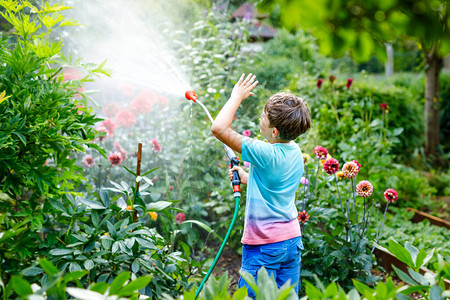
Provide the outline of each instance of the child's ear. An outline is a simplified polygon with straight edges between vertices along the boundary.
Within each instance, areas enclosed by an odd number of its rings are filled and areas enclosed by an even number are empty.
[[[275,127],[273,127],[272,132],[272,137],[274,138],[278,137],[279,134],[279,130]]]

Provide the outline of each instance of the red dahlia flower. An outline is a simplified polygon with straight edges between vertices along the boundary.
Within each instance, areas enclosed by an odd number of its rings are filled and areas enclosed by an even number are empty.
[[[328,150],[325,148],[321,146],[316,146],[313,151],[313,152],[317,157],[318,159],[322,160],[326,159],[328,154]]]
[[[346,88],[349,89],[350,89],[351,86],[353,82],[353,79],[351,78],[350,77],[347,81]]]
[[[181,212],[177,214],[176,217],[176,223],[180,224],[184,222],[185,220],[185,214]]]
[[[385,191],[384,194],[385,199],[389,202],[396,202],[398,198],[398,194],[396,190],[391,188]]]
[[[322,84],[324,80],[325,79],[319,78],[317,81],[316,85],[318,89],[321,89]]]
[[[339,169],[339,161],[334,158],[330,158],[324,163],[323,168],[324,169],[326,173],[331,174],[329,175],[336,173]]]
[[[307,212],[303,211],[301,212],[299,212],[298,216],[298,220],[302,222],[303,223],[304,223],[309,220],[310,217]]]

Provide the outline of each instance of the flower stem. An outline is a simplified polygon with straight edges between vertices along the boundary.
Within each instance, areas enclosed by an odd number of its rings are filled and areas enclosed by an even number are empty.
[[[371,209],[370,213],[366,218],[366,223],[363,231],[362,236],[364,236],[368,228],[372,217],[373,211],[373,205],[374,207],[373,202],[374,202],[372,198]]]
[[[381,236],[384,224],[387,211],[387,210],[389,203],[388,201],[386,204],[386,205],[384,214],[382,224],[381,222],[381,227],[379,235],[377,238],[377,241]]]
[[[345,214],[342,203],[340,192],[339,190],[337,177],[335,173],[334,174],[334,175],[336,186],[338,193],[340,204],[341,209],[343,217],[344,215],[345,217]]]
[[[306,200],[305,198],[307,193],[309,189],[309,183],[306,185],[305,183],[304,187],[304,191],[302,199],[302,210],[306,210]],[[308,167],[304,168],[306,169],[305,180],[306,178],[305,182],[307,179],[308,171]]]
[[[352,187],[349,187],[349,196],[347,200],[346,206],[347,212],[347,218],[348,228],[346,240],[349,241],[350,241],[352,237],[351,236],[351,226],[349,214],[350,208],[350,199],[351,195],[350,188]]]
[[[359,235],[359,221],[357,212],[356,201],[356,195],[355,178],[352,178],[351,183],[351,185],[353,193],[353,206],[355,214],[356,220],[357,230]]]
[[[318,165],[315,176],[314,185],[314,195],[313,199],[316,199],[317,191],[317,180],[318,174],[320,167],[320,161],[319,159]]]

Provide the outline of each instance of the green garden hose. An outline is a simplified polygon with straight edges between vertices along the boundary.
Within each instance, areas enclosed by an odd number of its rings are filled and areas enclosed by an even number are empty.
[[[240,197],[235,197],[235,208],[233,217],[229,228],[221,246],[212,264],[203,280],[198,288],[196,292],[195,299],[197,299],[205,283],[208,279],[212,272],[221,255],[224,248],[233,228],[238,215],[239,207],[239,203]]]
[[[232,172],[233,174],[231,182],[233,189],[233,195],[235,198],[235,209],[233,217],[229,228],[227,233],[217,254],[212,264],[203,280],[197,290],[195,295],[195,299],[197,299],[205,283],[208,279],[212,272],[221,255],[224,248],[233,228],[235,222],[237,218],[239,209],[239,202],[241,194],[240,191],[240,180],[239,175],[237,170]],[[186,99],[191,100],[195,103],[199,104],[203,109],[211,122],[211,123],[215,123],[213,119],[207,108],[199,101],[195,91],[186,91],[185,95]],[[230,160],[230,165],[231,169],[235,166],[239,166],[239,160],[236,156],[231,148],[227,145],[223,144],[225,152]]]

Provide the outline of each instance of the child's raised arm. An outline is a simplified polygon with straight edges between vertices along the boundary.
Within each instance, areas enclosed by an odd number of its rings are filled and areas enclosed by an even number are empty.
[[[239,80],[234,87],[229,99],[219,113],[214,122],[211,128],[212,133],[222,142],[237,152],[241,153],[242,149],[242,135],[232,129],[231,127],[234,116],[241,102],[251,95],[255,95],[252,91],[255,86],[259,83],[255,80],[256,76],[250,73],[246,78],[244,73],[241,76]]]

